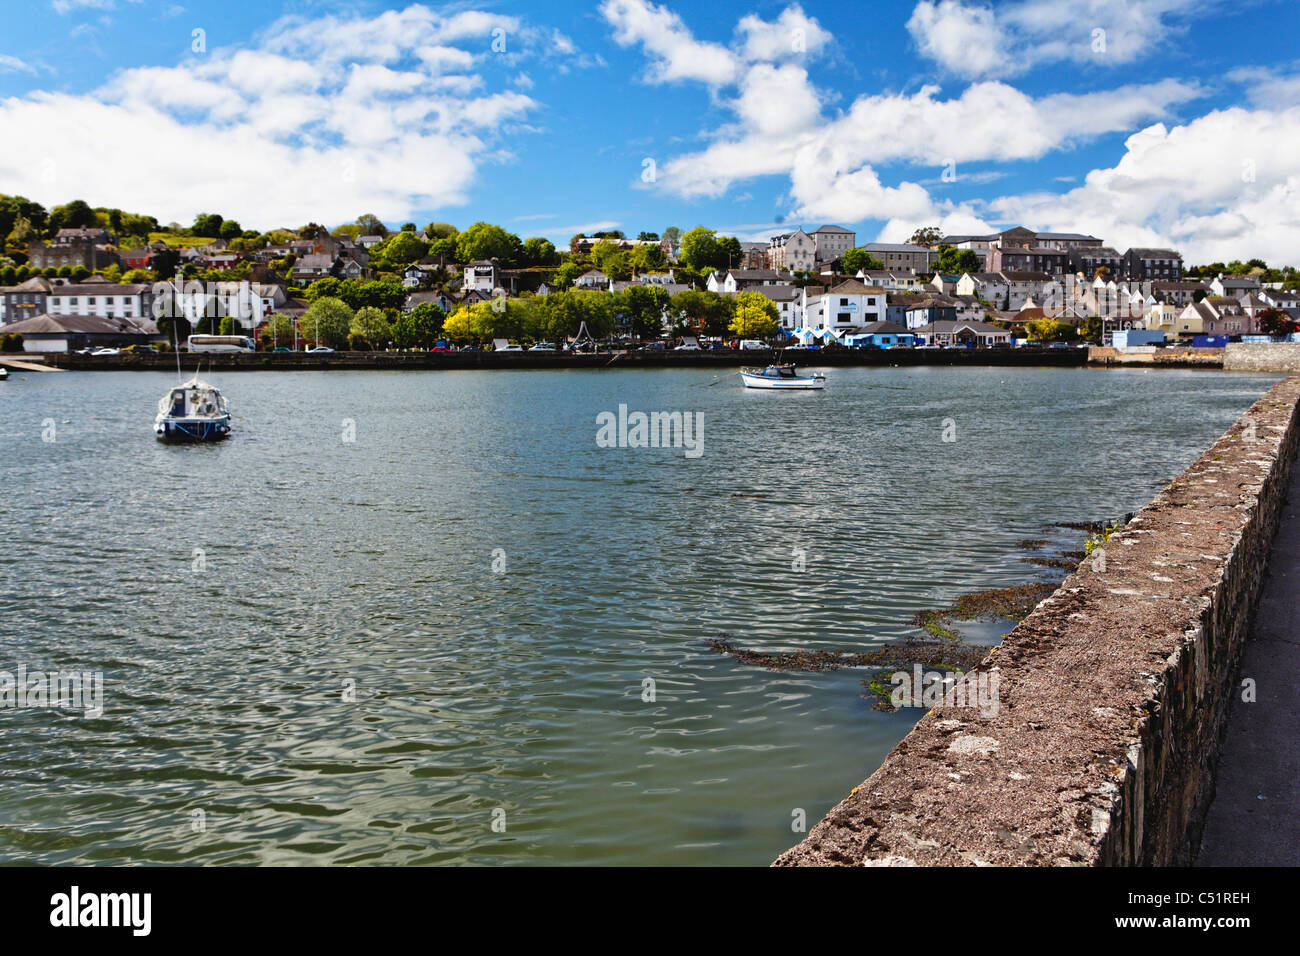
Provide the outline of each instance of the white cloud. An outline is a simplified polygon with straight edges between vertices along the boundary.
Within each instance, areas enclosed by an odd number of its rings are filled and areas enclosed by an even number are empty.
[[[1077,96],[1050,96],[1037,100],[1006,84],[991,82],[974,84],[955,99],[940,99],[938,87],[925,87],[915,93],[860,96],[842,116],[826,120],[815,107],[816,95],[802,70],[784,66],[780,75],[787,87],[784,99],[800,105],[788,115],[772,104],[773,119],[762,115],[774,77],[768,75],[750,100],[745,89],[733,105],[742,121],[724,130],[722,138],[702,151],[674,158],[660,167],[659,183],[666,189],[685,197],[721,195],[732,183],[762,175],[789,174],[799,208],[820,210],[835,202],[837,191],[850,183],[867,184],[867,194],[877,194],[878,183],[873,174],[845,180],[869,164],[905,162],[937,168],[967,162],[1028,160],[1107,132],[1128,130],[1137,122],[1163,117],[1171,107],[1200,95],[1196,87],[1172,81]],[[785,136],[770,136],[765,125],[779,120]],[[908,190],[906,203],[913,206],[916,196]],[[883,197],[902,199],[899,193],[878,193]]]
[[[1170,35],[1182,30],[1190,16],[1203,17],[1215,0],[1011,0],[991,6],[962,0],[922,0],[914,9],[907,25],[921,53],[955,75],[970,78],[1014,75],[1044,63],[1068,61],[1109,66],[1127,64],[1158,49]]]
[[[4,54],[0,54],[0,73],[13,72],[18,72],[35,73],[35,69],[24,61],[14,56]]]
[[[62,15],[78,9],[87,9],[108,10],[113,9],[115,5],[114,0],[52,0],[51,6],[58,13]]]
[[[516,71],[481,70],[481,62],[492,55],[493,30],[502,29],[509,57],[529,58],[544,44],[548,57],[555,57],[555,31],[541,31],[516,18],[465,10],[445,17],[419,4],[371,17],[282,18],[247,48],[219,48],[174,67],[134,67],[122,71],[100,89],[84,96],[40,91],[0,101],[0,178],[11,190],[50,204],[76,197],[186,222],[198,211],[214,210],[252,226],[297,225],[310,220],[338,222],[368,210],[389,221],[407,218],[416,210],[466,203],[479,165],[512,158],[503,138],[519,130],[538,105],[510,81]]]
[[[741,38],[741,51],[745,59],[752,61],[776,61],[788,58],[798,58],[807,53],[817,53],[831,41],[833,35],[821,27],[815,19],[808,17],[798,5],[785,8],[775,22],[767,22],[755,15],[747,15],[739,21],[737,32]]]
[[[986,76],[1003,69],[1006,63],[1007,45],[991,9],[964,5],[956,0],[943,0],[938,3],[922,2],[915,8],[907,26],[924,55],[942,64],[953,72],[966,76]]]
[[[621,46],[641,45],[652,58],[652,81],[699,80],[716,86],[733,82],[740,67],[739,58],[724,46],[696,40],[679,16],[666,8],[643,0],[603,0],[599,11],[614,28],[614,40]]]
[[[819,53],[831,40],[833,36],[813,18],[808,17],[797,4],[785,8],[775,21],[765,21],[756,15],[747,15],[738,22],[734,43],[730,46],[698,40],[677,14],[648,0],[603,0],[599,10],[614,29],[614,39],[621,47],[640,45],[651,59],[649,82],[700,81],[716,88],[743,81],[748,65],[802,59],[809,54]]]
[[[1252,104],[1271,109],[1283,109],[1300,102],[1300,72],[1287,74],[1277,70],[1261,67],[1243,67],[1229,72],[1227,76],[1229,80],[1242,84],[1247,87],[1247,96]]]
[[[1082,185],[1063,194],[1048,193],[998,198],[989,204],[1005,221],[1022,221],[1031,228],[1080,230],[1104,237],[1121,250],[1131,245],[1174,246],[1191,263],[1257,257],[1284,264],[1300,263],[1300,161],[1293,144],[1300,141],[1300,105],[1278,110],[1221,109],[1179,126],[1153,125],[1127,138],[1124,155],[1114,167],[1090,171]]]

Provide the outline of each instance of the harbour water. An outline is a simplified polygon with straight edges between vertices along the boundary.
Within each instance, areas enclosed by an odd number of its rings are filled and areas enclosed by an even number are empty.
[[[26,374],[0,385],[0,672],[71,670],[103,673],[103,714],[44,707],[0,707],[0,863],[467,863],[764,864],[802,836],[791,828],[801,811],[810,825],[876,767],[921,713],[873,711],[855,671],[781,672],[748,667],[705,647],[721,631],[751,650],[870,649],[914,633],[911,616],[971,591],[1035,578],[1016,541],[1071,535],[1046,524],[1112,518],[1143,506],[1279,377],[1194,371],[916,368],[830,369],[825,392],[777,393],[745,390],[730,370],[235,373],[213,376],[235,415],[232,439],[204,447],[155,443],[152,414],[174,376],[151,373]],[[597,415],[628,410],[691,413],[703,427],[701,452],[597,442]],[[996,641],[997,626],[972,631],[976,640]]]

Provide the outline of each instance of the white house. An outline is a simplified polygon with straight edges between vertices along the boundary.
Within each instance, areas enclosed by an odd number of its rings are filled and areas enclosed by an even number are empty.
[[[886,293],[883,288],[865,285],[855,279],[848,279],[831,288],[809,297],[807,288],[803,289],[802,308],[803,327],[812,329],[825,328],[839,336],[848,331],[854,331],[872,322],[884,321],[886,313]]]
[[[1229,297],[1241,299],[1250,294],[1260,292],[1260,281],[1258,276],[1244,275],[1227,275],[1220,273],[1208,285],[1214,297]]]
[[[464,291],[480,291],[490,294],[496,287],[495,263],[488,260],[478,260],[466,265],[464,272]]]
[[[142,319],[151,317],[152,294],[150,284],[131,284],[123,285],[88,280],[84,283],[53,286],[46,299],[45,313],[52,316],[100,316],[114,318]]]
[[[955,291],[958,296],[975,296],[988,302],[996,309],[1005,309],[1009,306],[1007,301],[1010,295],[1010,287],[1006,279],[999,273],[964,273],[956,284]]]
[[[742,270],[736,269],[728,272],[724,278],[720,278],[717,272],[711,273],[707,285],[709,291],[724,293],[735,293],[743,291],[758,290],[765,286],[775,286],[785,284],[780,274],[774,270]]]

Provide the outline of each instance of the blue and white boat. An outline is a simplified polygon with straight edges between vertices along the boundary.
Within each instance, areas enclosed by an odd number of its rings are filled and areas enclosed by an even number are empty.
[[[819,372],[806,376],[799,375],[794,365],[770,365],[762,369],[752,368],[742,368],[740,372],[744,385],[749,388],[784,390],[824,389],[825,385],[825,375]]]
[[[224,398],[219,389],[195,377],[176,387],[160,400],[155,425],[156,436],[160,441],[175,442],[198,442],[222,440],[229,435],[231,418]]]

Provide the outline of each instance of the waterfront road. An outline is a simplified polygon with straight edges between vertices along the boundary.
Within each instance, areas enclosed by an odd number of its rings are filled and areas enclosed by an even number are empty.
[[[1266,575],[1230,710],[1216,778],[1216,793],[1207,815],[1197,866],[1294,866],[1300,863],[1300,735],[1300,466],[1297,462],[1272,548]],[[1242,701],[1241,680],[1255,680],[1257,699],[1252,703]]]

